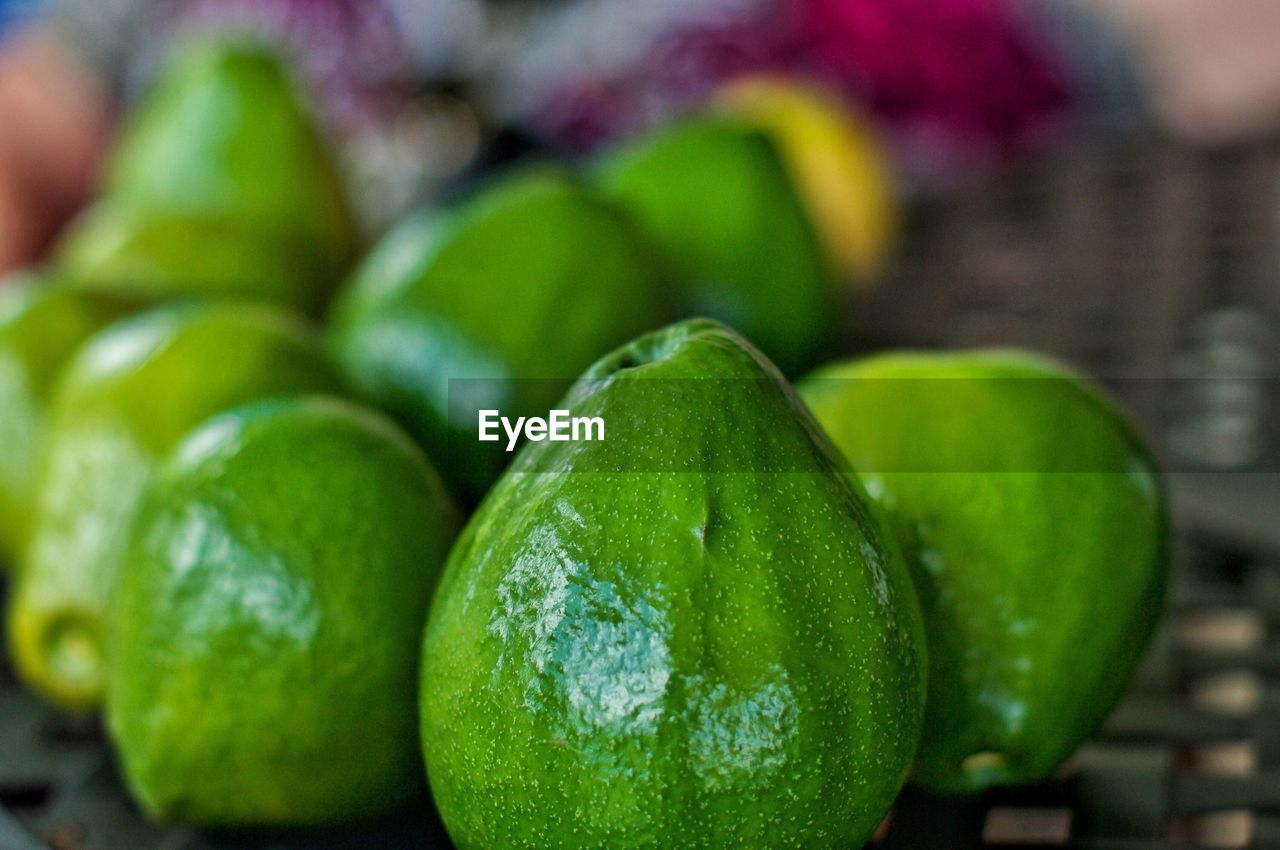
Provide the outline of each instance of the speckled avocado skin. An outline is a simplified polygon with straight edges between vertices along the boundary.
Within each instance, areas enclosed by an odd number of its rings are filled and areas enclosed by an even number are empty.
[[[1106,399],[1064,367],[1039,357],[1011,351],[888,354],[826,367],[800,384],[802,396],[890,516],[915,580],[925,618],[931,664],[929,701],[915,781],[931,790],[955,794],[1038,781],[1048,777],[1094,733],[1122,695],[1164,609],[1169,547],[1164,489],[1159,469],[1128,422]]]
[[[131,790],[152,817],[208,824],[332,822],[384,810],[424,792],[415,724],[420,636],[430,594],[459,521],[437,475],[406,435],[380,415],[330,398],[255,403],[213,418],[182,443],[163,467],[143,507],[124,566],[112,618],[108,719]]]
[[[881,821],[903,781],[917,743],[923,708],[925,663],[917,603],[897,551],[815,423],[769,363],[737,335],[717,323],[696,319],[649,335],[597,362],[564,402],[574,413],[642,423],[595,442],[530,443],[482,504],[451,553],[426,628],[421,683],[421,731],[430,785],[451,837],[462,850],[522,848],[859,847]],[[714,378],[716,407],[694,379]]]

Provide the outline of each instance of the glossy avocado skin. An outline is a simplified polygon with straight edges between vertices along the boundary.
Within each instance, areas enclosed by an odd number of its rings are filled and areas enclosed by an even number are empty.
[[[405,426],[463,494],[477,500],[511,456],[501,452],[477,452],[477,409],[498,409],[507,417],[545,415],[581,370],[610,349],[661,323],[661,308],[650,259],[617,212],[561,172],[545,168],[512,176],[476,195],[454,211],[431,210],[410,220],[389,235],[364,262],[336,304],[330,322],[330,346],[356,387]]]
[[[165,462],[140,511],[112,612],[108,720],[131,791],[152,818],[204,824],[327,823],[383,811],[425,793],[416,730],[418,647],[431,591],[459,522],[436,472],[404,433],[378,414],[334,399],[308,398],[256,403],[216,416],[186,438]]]
[[[812,367],[834,334],[837,308],[834,281],[815,232],[773,141],[763,132],[746,123],[726,118],[697,120],[675,125],[611,153],[599,163],[597,183],[604,194],[618,202],[644,231],[670,270],[671,296],[682,315],[706,315],[725,322],[752,340],[790,377]]]
[[[139,500],[161,458],[187,431],[214,413],[255,399],[311,393],[341,393],[343,384],[308,325],[292,316],[269,307],[231,302],[211,302],[158,308],[119,322],[92,338],[66,365],[52,391],[31,534],[21,559],[7,623],[17,668],[27,681],[52,699],[74,708],[94,708],[101,699],[105,611]]]
[[[1124,691],[1163,611],[1167,580],[1168,534],[1163,481],[1154,461],[1123,416],[1099,394],[1061,366],[1025,354],[994,351],[947,354],[890,354],[827,367],[800,384],[801,394],[874,495],[887,508],[915,579],[925,617],[931,664],[929,706],[914,781],[932,790],[956,794],[1041,780],[1049,776],[1095,732]]]
[[[603,442],[530,443],[487,497],[451,552],[427,623],[421,680],[422,738],[430,785],[450,835],[459,848],[857,847],[868,838],[890,807],[915,751],[923,709],[925,662],[918,608],[905,569],[882,526],[807,413],[772,367],[737,335],[718,324],[701,320],[673,325],[609,355],[591,368],[563,406],[619,425]]]
[[[0,308],[0,567],[13,566],[27,538],[36,490],[37,461],[46,426],[49,395],[58,371],[84,341],[107,325],[124,316],[137,306],[134,302],[105,294],[74,291],[50,281],[32,281],[27,285],[4,294],[4,304]]]

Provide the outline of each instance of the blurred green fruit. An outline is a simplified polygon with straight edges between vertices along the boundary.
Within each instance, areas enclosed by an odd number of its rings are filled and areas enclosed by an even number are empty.
[[[260,402],[215,417],[182,441],[158,473],[144,502],[122,571],[111,619],[108,720],[130,789],[153,818],[209,824],[313,824],[343,820],[391,808],[424,791],[415,724],[418,662],[422,628],[432,588],[459,521],[438,477],[416,446],[390,420],[342,401],[314,399]]]
[[[811,366],[829,342],[836,323],[835,285],[816,235],[774,142],[762,131],[729,119],[703,119],[671,127],[610,154],[600,165],[599,182],[605,194],[622,204],[669,262],[678,306],[687,314],[710,316],[730,324],[760,346],[788,375]]]
[[[82,214],[72,235],[60,246],[59,262],[76,288],[129,293],[156,299],[187,294],[255,298],[291,306],[313,314],[320,313],[330,291],[333,271],[324,267],[324,258],[308,250],[307,243],[289,232],[265,232],[233,217],[185,213],[154,216],[104,198]]]
[[[650,334],[596,362],[560,405],[578,415],[603,417],[611,429],[603,442],[529,442],[474,515],[450,555],[426,627],[421,686],[423,745],[432,792],[456,846],[497,850],[532,847],[593,848],[858,847],[872,835],[905,780],[919,737],[925,699],[925,654],[919,607],[899,553],[842,460],[777,371],[740,337],[717,323],[697,319]]]
[[[928,710],[915,779],[930,789],[951,793],[1039,781],[1049,776],[1093,734],[1122,695],[1163,610],[1168,554],[1166,509],[1161,475],[1131,426],[1109,402],[1064,368],[1030,355],[1008,352],[971,352],[952,354],[890,354],[826,367],[801,384],[801,392],[830,435],[890,514],[913,571],[925,616],[931,665]]]
[[[30,539],[21,562],[9,613],[10,640],[20,674],[49,697],[71,707],[92,707],[99,701],[103,680],[103,619],[139,499],[160,458],[190,429],[214,413],[254,399],[340,390],[342,384],[307,327],[294,317],[264,306],[211,302],[154,310],[118,323],[91,339],[68,363],[53,389]]]
[[[0,311],[0,564],[14,565],[26,540],[35,499],[37,459],[44,438],[49,391],[61,366],[88,337],[130,311],[134,305],[109,295],[74,291],[47,283],[35,283],[6,292]]]
[[[411,219],[391,233],[364,262],[335,306],[330,329],[331,346],[354,384],[372,401],[392,413],[423,445],[461,493],[478,498],[510,456],[477,442],[477,410],[498,409],[506,416],[544,415],[584,367],[614,346],[661,323],[661,309],[651,260],[617,213],[563,173],[541,169],[495,183],[454,212],[432,212]],[[451,385],[450,379],[472,379]]]
[[[356,233],[334,162],[278,58],[264,47],[245,42],[225,41],[181,46],[127,122],[106,169],[101,201],[70,229],[58,252],[66,275],[88,286],[132,288],[167,294],[246,293],[311,311],[319,308],[358,250]]]

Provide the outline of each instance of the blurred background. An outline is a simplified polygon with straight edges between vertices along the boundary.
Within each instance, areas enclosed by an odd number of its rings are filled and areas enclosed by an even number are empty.
[[[314,109],[337,149],[370,239],[415,206],[456,193],[499,164],[531,155],[581,158],[712,103],[753,100],[810,160],[811,193],[842,225],[852,286],[842,348],[1019,344],[1059,353],[1120,388],[1176,471],[1201,473],[1181,505],[1201,522],[1276,541],[1275,507],[1274,372],[1280,294],[1280,4],[1265,0],[355,0],[0,0],[0,271],[33,264],[89,195],[113,126],[171,44],[193,33],[249,30],[284,46],[305,79]],[[763,77],[819,94],[815,105],[741,82]]]
[[[414,208],[461,194],[501,166],[527,158],[584,159],[685,115],[713,108],[747,109],[771,125],[801,165],[799,182],[847,280],[839,348],[850,352],[889,347],[1027,346],[1062,356],[1107,383],[1132,411],[1170,469],[1178,522],[1214,547],[1206,558],[1233,583],[1194,598],[1218,606],[1196,622],[1213,653],[1248,653],[1255,687],[1210,693],[1229,702],[1277,700],[1276,659],[1264,626],[1280,613],[1275,552],[1280,552],[1280,381],[1280,3],[1271,0],[307,0],[0,0],[0,273],[36,265],[93,192],[114,129],[171,45],[193,34],[251,31],[285,49],[338,156],[368,243]],[[1157,715],[1163,732],[1251,739],[1251,757],[1227,751],[1227,766],[1245,764],[1250,819],[1215,821],[1182,837],[1216,846],[1280,847],[1280,740],[1274,704],[1264,727],[1206,727],[1197,714]],[[986,807],[977,831],[993,844],[1041,843],[1063,832],[1053,798],[1005,801],[1022,819]],[[1167,763],[1099,767],[1106,781],[1080,790],[1104,812],[1143,777],[1168,779]],[[1165,784],[1146,797],[1202,815],[1194,803],[1222,788],[1194,783],[1173,803]],[[1129,807],[1106,835],[1147,829]],[[1120,733],[1155,735],[1122,711]],[[1243,619],[1214,616],[1258,601]],[[960,827],[930,846],[959,846]]]

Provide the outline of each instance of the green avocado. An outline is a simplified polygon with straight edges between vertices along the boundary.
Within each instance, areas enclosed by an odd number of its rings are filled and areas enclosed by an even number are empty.
[[[62,272],[76,289],[126,293],[155,300],[187,295],[251,298],[286,305],[313,314],[320,313],[332,287],[333,271],[325,268],[325,260],[294,233],[264,231],[232,216],[172,212],[158,217],[105,198],[83,212],[59,250]]]
[[[446,565],[425,630],[421,684],[421,734],[430,785],[449,834],[462,850],[540,847],[583,848],[857,847],[873,833],[905,779],[916,748],[924,709],[926,661],[917,601],[899,554],[846,466],[776,369],[737,334],[709,320],[693,320],[647,335],[593,364],[560,406],[577,415],[605,420],[604,440],[529,442],[466,526]]]
[[[421,443],[461,494],[478,499],[510,457],[500,447],[489,453],[477,440],[478,409],[494,409],[509,417],[545,414],[583,368],[610,349],[662,323],[661,307],[649,257],[618,214],[561,171],[542,169],[511,176],[483,190],[454,211],[429,211],[408,220],[385,238],[358,270],[330,316],[331,348],[354,384],[369,400],[392,413]]]
[[[128,313],[135,305],[123,299],[104,294],[76,291],[36,278],[28,284],[5,291],[0,309],[0,566],[15,564],[30,528],[36,485],[37,458],[45,431],[48,397],[55,377],[64,362],[94,333]]]
[[[913,573],[925,618],[931,666],[928,710],[914,779],[924,787],[946,793],[970,793],[992,786],[1028,783],[1046,779],[1093,734],[1122,695],[1163,611],[1169,550],[1164,489],[1158,468],[1129,423],[1111,403],[1067,369],[1035,356],[1002,350],[945,354],[888,354],[826,367],[801,384],[802,396],[890,516]]]
[[[52,392],[30,539],[20,563],[9,615],[10,641],[20,674],[47,696],[70,707],[91,708],[99,702],[103,678],[103,619],[138,501],[162,456],[192,427],[218,411],[259,398],[340,391],[342,383],[308,327],[292,316],[264,306],[219,301],[157,309],[117,323],[89,340],[65,366]]]
[[[837,309],[834,280],[813,227],[773,141],[763,131],[732,119],[696,119],[668,128],[609,154],[599,165],[598,182],[603,192],[623,206],[643,229],[670,265],[674,301],[686,315],[708,315],[726,322],[755,342],[790,376],[813,365],[832,337]]]
[[[62,273],[85,286],[144,290],[149,293],[251,295],[316,312],[358,251],[356,230],[334,161],[278,57],[263,46],[242,40],[191,43],[178,49],[126,123],[107,164],[100,199],[70,230],[57,249]]]
[[[142,505],[111,613],[107,717],[130,790],[152,818],[207,824],[317,824],[370,815],[425,794],[415,723],[420,639],[431,592],[459,522],[435,471],[405,434],[378,414],[335,399],[307,398],[256,403],[216,416],[183,440],[158,471]]]

